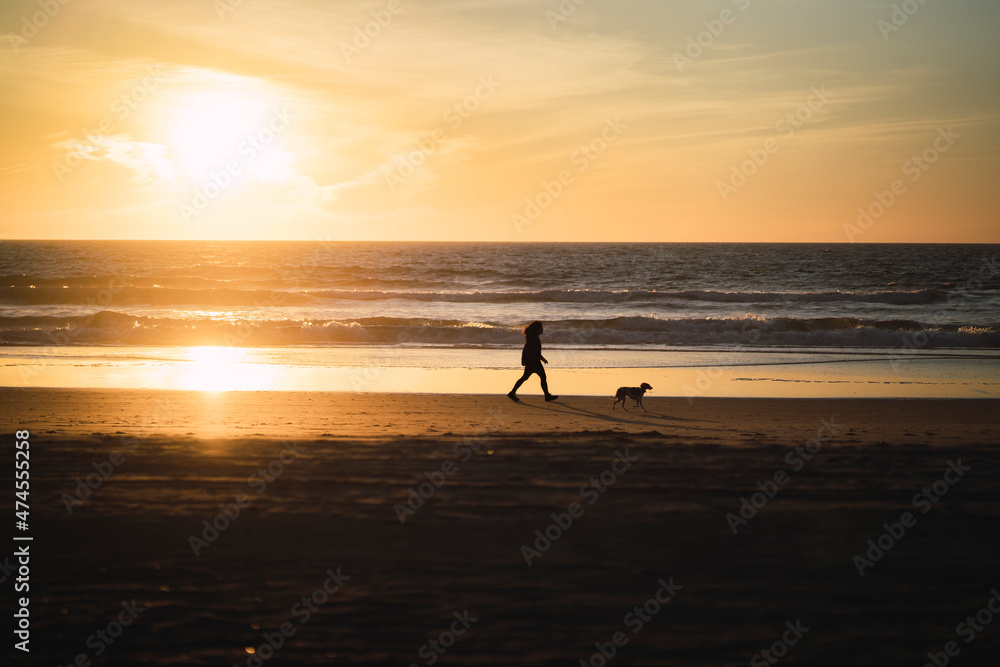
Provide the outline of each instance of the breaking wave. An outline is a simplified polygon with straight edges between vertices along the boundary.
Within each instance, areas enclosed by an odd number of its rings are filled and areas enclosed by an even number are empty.
[[[250,346],[323,345],[429,345],[518,346],[524,342],[519,329],[499,323],[395,317],[376,317],[347,320],[298,320],[284,319],[252,320],[139,316],[123,312],[103,311],[88,316],[60,316],[44,315],[0,317],[0,338],[7,345],[195,345],[218,344]],[[649,316],[633,316],[602,319],[557,320],[546,323],[546,345],[586,346],[653,345],[755,345],[837,347],[900,347],[915,344],[919,347],[1000,347],[1000,324],[956,326],[926,325],[918,321],[899,319],[867,319],[852,317],[803,318],[782,317],[770,318],[753,315],[729,318],[661,318]]]
[[[542,290],[534,291],[470,291],[306,290],[239,289],[232,287],[199,288],[125,285],[113,280],[103,285],[55,285],[35,284],[0,287],[0,304],[19,305],[83,305],[120,306],[125,305],[215,307],[258,307],[264,305],[319,305],[332,302],[394,300],[422,302],[471,303],[581,303],[606,304],[635,303],[663,304],[696,302],[748,304],[869,303],[895,305],[919,305],[946,302],[950,293],[941,288],[910,291],[848,292],[769,292],[681,291]]]

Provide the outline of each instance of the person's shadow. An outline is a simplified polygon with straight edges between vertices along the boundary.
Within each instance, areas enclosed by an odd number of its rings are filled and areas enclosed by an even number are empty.
[[[524,406],[537,409],[563,413],[570,415],[584,415],[611,422],[627,424],[636,424],[654,427],[663,426],[671,422],[689,422],[718,423],[714,421],[686,418],[652,412],[630,411],[619,416],[586,409],[566,403],[566,399],[560,399],[558,403],[552,402],[543,405],[521,402]],[[630,415],[634,413],[646,417],[651,417],[662,420],[658,422],[642,421],[627,417],[625,414]],[[686,425],[686,430],[708,430]]]

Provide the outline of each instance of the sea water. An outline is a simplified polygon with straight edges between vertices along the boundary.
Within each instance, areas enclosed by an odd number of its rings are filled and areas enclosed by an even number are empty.
[[[993,395],[1000,352],[1000,247],[991,245],[503,243],[65,241],[1,241],[0,250],[0,326],[5,386],[132,386],[174,388],[313,389],[501,392],[518,368],[523,325],[535,319],[545,322],[543,340],[551,376],[563,372],[563,393],[605,393],[607,384],[660,380],[666,396],[699,390],[708,396],[739,383],[743,395],[751,384],[795,382],[777,393],[808,396],[807,378],[816,376],[832,395],[857,395],[858,378],[887,395],[909,395],[912,388],[947,383],[966,386],[968,395]],[[454,370],[477,371],[455,385]],[[853,393],[838,392],[834,384],[851,384]]]

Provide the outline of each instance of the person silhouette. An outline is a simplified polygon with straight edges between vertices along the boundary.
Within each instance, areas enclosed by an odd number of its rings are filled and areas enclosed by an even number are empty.
[[[543,332],[542,322],[534,321],[524,327],[522,332],[526,339],[521,356],[521,363],[524,368],[523,376],[518,379],[513,388],[507,395],[513,402],[519,402],[516,392],[531,375],[537,373],[539,377],[546,401],[555,401],[559,396],[552,395],[549,391],[543,363],[548,363],[541,352],[541,342],[539,337]]]

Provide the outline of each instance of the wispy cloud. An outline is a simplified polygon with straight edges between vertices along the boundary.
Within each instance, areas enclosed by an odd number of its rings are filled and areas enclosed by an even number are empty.
[[[929,4],[891,41],[884,40],[875,23],[892,9],[888,2],[787,0],[721,2],[637,0],[583,3],[555,24],[545,12],[559,11],[559,2],[470,0],[400,1],[395,14],[380,0],[329,3],[323,0],[245,0],[224,13],[203,0],[68,3],[53,23],[27,42],[0,54],[4,118],[19,129],[4,139],[5,158],[0,157],[0,190],[38,192],[36,205],[21,197],[24,211],[39,210],[81,195],[82,185],[54,179],[49,166],[71,152],[87,163],[77,173],[91,179],[86,198],[101,197],[108,209],[135,212],[136,196],[158,197],[163,228],[177,223],[170,193],[192,187],[193,161],[218,170],[213,150],[195,150],[173,130],[185,112],[206,118],[191,125],[210,147],[226,129],[195,101],[206,92],[221,95],[221,104],[288,108],[296,120],[268,150],[268,158],[245,166],[240,197],[221,198],[206,216],[269,215],[276,219],[309,218],[290,230],[308,236],[327,223],[338,229],[347,221],[369,220],[373,236],[396,233],[408,218],[434,239],[462,233],[451,216],[478,217],[497,239],[510,235],[509,214],[595,135],[608,118],[624,118],[630,130],[552,211],[545,231],[554,239],[581,229],[572,220],[588,220],[596,230],[609,202],[617,201],[639,236],[666,239],[662,218],[703,212],[703,229],[725,231],[735,206],[720,214],[711,193],[717,177],[745,150],[774,135],[780,119],[800,107],[814,86],[825,86],[831,99],[810,117],[787,154],[773,164],[787,182],[758,179],[753,201],[788,201],[788,191],[815,191],[821,179],[828,193],[800,206],[795,218],[817,220],[812,237],[837,236],[840,226],[827,222],[844,192],[868,190],[939,125],[960,124],[978,138],[948,157],[971,170],[996,167],[1000,123],[994,102],[1000,86],[991,68],[1000,50],[986,26],[1000,17],[996,3]],[[674,57],[700,38],[691,66],[679,70]],[[150,66],[160,67],[163,79],[143,91]],[[476,96],[484,76],[498,84],[488,96]],[[407,158],[419,163],[398,182],[393,181]],[[87,137],[106,120],[111,123],[97,144]],[[10,7],[0,14],[13,27],[21,18]],[[736,17],[721,28],[717,20],[726,8]]]

